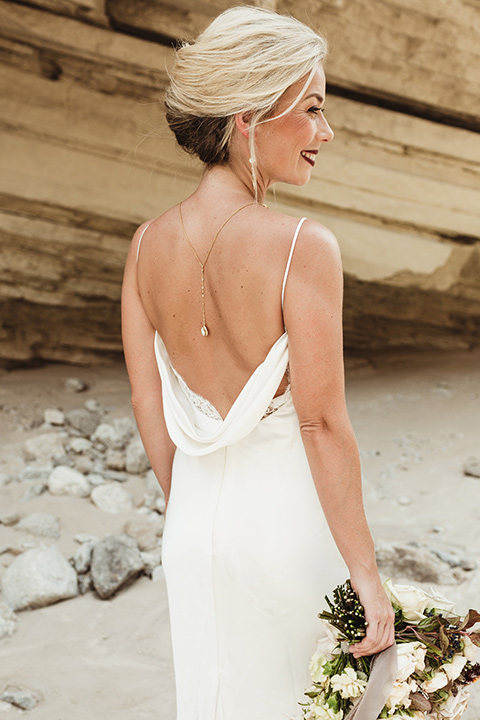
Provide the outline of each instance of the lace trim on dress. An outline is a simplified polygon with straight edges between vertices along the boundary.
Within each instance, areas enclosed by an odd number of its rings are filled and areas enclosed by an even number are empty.
[[[174,373],[182,389],[189,400],[203,415],[213,419],[223,421],[223,418],[213,404],[201,395],[191,390],[181,375],[171,366]],[[261,419],[263,419],[275,412],[287,402],[291,393],[289,378],[289,369],[287,365],[287,376],[288,384],[283,394],[279,396],[274,397],[270,403]],[[282,402],[277,404],[278,399],[282,397]]]

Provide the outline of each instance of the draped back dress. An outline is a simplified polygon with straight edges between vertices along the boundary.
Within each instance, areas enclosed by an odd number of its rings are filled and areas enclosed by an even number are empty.
[[[274,397],[288,366],[288,337],[286,329],[248,380],[224,420],[211,402],[192,391],[172,365],[160,334],[155,333],[154,348],[162,385],[164,411],[167,429],[177,448],[174,457],[170,495],[163,537],[162,556],[168,595],[175,674],[178,720],[280,720],[303,717],[299,702],[305,701],[304,691],[311,683],[308,666],[320,629],[318,614],[325,606],[323,597],[348,577],[348,570],[336,546],[324,516],[309,467],[289,386],[282,395]],[[287,277],[303,217],[294,234],[283,281],[281,301],[282,310]],[[163,717],[160,710],[158,720],[175,720]]]

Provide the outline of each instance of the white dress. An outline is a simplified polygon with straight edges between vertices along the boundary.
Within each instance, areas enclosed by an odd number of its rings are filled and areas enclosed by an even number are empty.
[[[330,533],[314,486],[289,388],[284,394],[272,400],[288,365],[288,337],[286,331],[274,344],[263,363],[252,374],[224,421],[211,403],[190,390],[172,366],[160,335],[155,335],[155,351],[162,382],[165,419],[168,431],[177,447],[173,465],[172,484],[163,538],[162,560],[165,573],[169,603],[177,698],[177,720],[279,720],[303,716],[298,702],[304,702],[304,691],[311,683],[307,664],[316,647],[320,624],[317,614],[325,605],[323,596],[348,577],[348,572]],[[286,279],[302,219],[294,236],[282,287],[282,310]]]

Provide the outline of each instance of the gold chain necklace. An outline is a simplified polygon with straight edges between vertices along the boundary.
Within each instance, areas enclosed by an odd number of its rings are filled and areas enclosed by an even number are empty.
[[[184,225],[181,208],[182,203],[179,204],[179,212],[183,233],[193,252],[193,253],[201,268],[201,287],[202,309],[202,319],[201,332],[202,336],[207,337],[209,333],[206,323],[205,310],[205,276],[204,278],[205,267],[217,238],[221,231],[227,223],[230,220],[238,213],[245,208],[252,205],[258,205],[259,203],[255,202],[251,202],[239,208],[224,221],[215,235],[209,249],[203,262],[201,261],[199,256],[189,238]]]

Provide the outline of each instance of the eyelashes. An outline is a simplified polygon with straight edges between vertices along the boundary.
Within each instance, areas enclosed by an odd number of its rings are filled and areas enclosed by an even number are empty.
[[[309,111],[307,112],[314,114],[314,115],[318,115],[319,112],[323,112],[322,113],[326,110],[325,109],[324,107],[313,106],[307,110]]]

